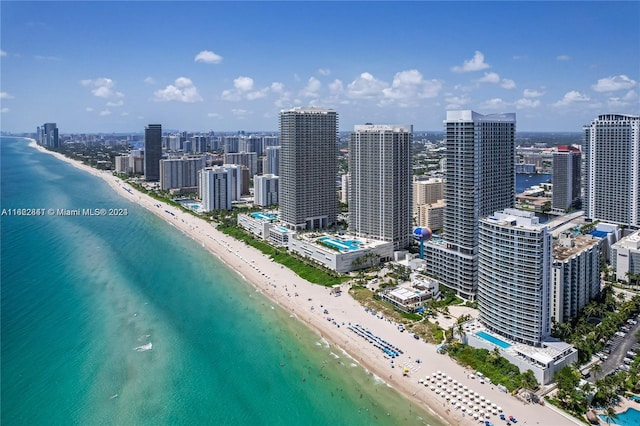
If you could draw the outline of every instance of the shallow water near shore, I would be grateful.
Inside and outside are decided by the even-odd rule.
[[[0,143],[2,167],[2,209],[34,208],[51,209],[94,209],[126,208],[129,215],[108,217],[6,215],[1,218],[2,262],[1,338],[1,421],[2,425],[31,424],[238,424],[309,425],[442,424],[372,375],[278,307],[196,243],[158,217],[118,196],[104,181],[28,146],[24,139],[2,138]]]

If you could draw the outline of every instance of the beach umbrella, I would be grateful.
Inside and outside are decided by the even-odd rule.
[[[462,411],[466,411],[466,407],[463,406],[461,409]]]
[[[493,409],[497,409],[497,405],[494,403],[491,404],[491,405]]]
[[[437,375],[441,375],[442,373],[439,369],[437,372]]]
[[[474,413],[473,415],[474,419],[478,419],[479,417],[477,413]]]
[[[498,405],[497,409],[500,413],[501,412],[503,411],[501,407],[499,406]]]
[[[419,379],[418,381],[421,385],[422,383],[423,385],[424,381],[423,379]]]
[[[485,397],[484,396],[480,396],[480,400],[483,401],[485,401]]]
[[[435,386],[431,386],[430,389],[433,391],[436,389]]]
[[[468,387],[467,386],[463,386],[463,390],[466,391],[468,390]]]
[[[445,397],[448,402],[450,400],[450,396],[448,395]]]
[[[436,389],[435,393],[436,391],[436,394],[440,394],[441,390],[440,392],[440,389]]]

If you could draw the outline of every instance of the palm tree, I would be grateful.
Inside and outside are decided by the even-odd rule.
[[[617,414],[614,408],[610,406],[610,407],[607,408],[604,414],[605,415],[605,419],[608,425],[610,425],[612,421],[616,419],[617,418]]]
[[[602,370],[601,364],[597,363],[595,365],[594,363],[590,369],[590,371],[594,376],[594,383],[597,379],[597,376]]]

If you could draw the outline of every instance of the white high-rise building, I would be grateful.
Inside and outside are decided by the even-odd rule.
[[[231,170],[217,166],[204,168],[198,172],[199,180],[198,190],[202,203],[202,209],[207,212],[214,210],[232,210],[232,200],[231,196],[232,190],[232,177]]]
[[[267,146],[265,152],[266,150],[266,167],[264,173],[267,174],[271,174],[278,175],[279,171],[280,159],[280,146]]]
[[[204,157],[184,157],[182,158],[164,159],[160,161],[160,186],[162,190],[166,190],[182,188],[193,188],[198,186],[198,171],[206,166],[206,162]]]
[[[478,268],[478,298],[479,320],[487,329],[516,342],[539,347],[542,341],[550,336],[551,328],[551,290],[552,236],[546,226],[540,224],[538,219],[533,212],[526,212],[514,209],[506,209],[481,220],[479,225]]]
[[[349,202],[349,195],[350,177],[349,173],[346,173],[341,175],[341,197],[340,202],[344,204],[348,204]]]
[[[278,204],[279,182],[279,177],[272,174],[268,174],[264,175],[254,175],[254,204],[260,206],[264,207]]]
[[[557,322],[566,322],[577,317],[582,309],[594,298],[598,295],[601,289],[600,267],[602,239],[597,239],[590,235],[581,235],[575,236],[569,232],[561,234],[553,246],[552,295],[552,301],[551,316]]]
[[[462,111],[448,111],[445,123],[446,170],[445,175],[444,196],[443,239],[433,240],[426,244],[425,256],[428,271],[446,286],[456,291],[459,296],[469,300],[475,300],[477,287],[478,237],[478,226],[481,219],[503,209],[513,207],[515,203],[515,136],[516,118],[514,113],[484,115],[468,110]]]
[[[411,185],[412,177],[411,151],[412,147],[413,129],[411,125],[382,125],[367,124],[356,125],[350,139],[349,148],[349,173],[350,177],[349,198],[349,231],[360,237],[366,237],[394,243],[394,250],[406,248],[411,241],[412,197]]]
[[[586,217],[595,220],[600,220],[630,227],[636,229],[640,229],[640,116],[617,114],[600,115],[584,128],[583,148],[585,153],[585,209]]]
[[[294,108],[280,112],[280,176],[279,218],[286,227],[297,230],[325,228],[336,224],[338,209],[338,200],[336,188],[337,164],[337,149],[338,116],[335,110],[315,108]]]
[[[224,164],[230,164],[243,165],[247,167],[249,170],[250,177],[258,173],[257,159],[257,152],[246,152],[242,151],[237,153],[225,153],[224,158]]]

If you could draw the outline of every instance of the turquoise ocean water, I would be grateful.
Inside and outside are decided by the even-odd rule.
[[[385,425],[442,424],[395,392],[266,299],[196,243],[154,215],[120,197],[102,180],[27,146],[25,139],[1,138],[1,209],[30,208],[126,208],[130,214],[124,217],[1,216],[1,425],[247,425]]]

